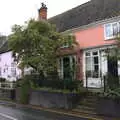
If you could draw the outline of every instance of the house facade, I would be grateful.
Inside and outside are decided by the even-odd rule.
[[[111,52],[110,50],[115,47],[116,47],[116,43],[115,36],[116,38],[116,33],[118,33],[120,29],[120,27],[119,23],[120,17],[118,16],[119,17],[110,18],[106,20],[100,21],[84,26],[81,27],[83,28],[79,28],[73,32],[76,37],[76,39],[80,46],[80,51],[79,55],[81,60],[81,70],[82,72],[78,74],[82,74],[82,78],[79,79],[83,79],[84,86],[99,88],[103,87],[104,85],[104,76],[106,76],[109,71],[111,71],[109,60],[107,57],[107,55],[108,49],[110,53]],[[117,69],[116,71],[116,66],[113,66],[112,70],[113,69],[119,76],[120,74],[120,70],[119,61],[115,61],[118,63],[113,63],[114,65],[116,64],[117,64]],[[81,54],[83,55],[80,55]]]
[[[9,81],[15,81],[20,78],[21,74],[21,70],[17,67],[17,63],[15,62],[13,57],[12,56],[12,51],[7,51],[9,52],[1,53],[0,56],[0,77],[3,78],[4,78]]]
[[[12,51],[8,49],[8,42],[5,40],[3,44],[0,49],[0,78],[4,78],[9,81],[15,81],[21,77],[21,71],[18,67],[16,62],[14,60]]]
[[[60,57],[59,63],[61,67],[60,68],[61,75],[62,75],[64,79],[66,73],[65,72],[67,66],[64,65],[66,61],[67,58],[70,66],[75,63],[73,62],[75,60],[77,67],[77,73],[76,73],[78,81],[79,80],[83,80],[84,86],[95,88],[100,88],[104,86],[104,78],[110,70],[111,68],[109,68],[109,61],[107,57],[107,53],[108,49],[110,51],[111,49],[116,47],[116,39],[115,41],[116,33],[118,33],[120,30],[120,16],[116,16],[118,17],[108,18],[110,19],[100,21],[86,25],[73,29],[65,31],[67,33],[69,33],[75,35],[77,43],[79,44],[79,49],[78,49],[73,53],[71,52],[66,55],[66,54],[64,54]],[[117,61],[117,74],[120,75],[120,61]],[[68,48],[64,48],[62,51],[64,53],[67,51],[64,49],[70,49]],[[116,68],[113,67],[114,72]]]
[[[119,16],[120,8],[120,1],[118,0],[91,0],[91,1],[76,7],[61,14],[48,19],[47,18],[47,9],[46,5],[42,4],[42,6],[39,10],[38,20],[47,20],[51,23],[56,25],[58,31],[61,32],[70,34],[74,35],[78,44],[77,48],[72,49],[67,46],[62,47],[61,50],[60,54],[58,58],[58,71],[61,78],[68,79],[71,77],[71,72],[73,76],[73,79],[82,80],[85,87],[100,88],[104,86],[104,77],[110,70],[111,72],[111,63],[106,54],[108,51],[111,52],[110,50],[115,47],[116,47],[115,35],[119,32],[120,32],[120,14]],[[116,61],[113,65],[112,68],[112,72],[116,74],[120,75],[120,62]],[[4,56],[6,54],[5,52],[0,55]],[[11,60],[10,65],[7,64],[8,66],[12,65],[12,61]],[[16,76],[19,76],[20,72],[15,72],[19,75]],[[2,65],[6,65],[5,61]],[[12,53],[8,52],[6,53],[10,54]],[[4,67],[2,66],[2,70]]]
[[[116,47],[116,39],[115,41],[116,34],[120,32],[120,18],[119,14],[120,10],[119,4],[120,6],[120,1],[114,0],[92,0],[80,6],[79,6],[61,14],[49,19],[50,23],[56,24],[58,31],[65,33],[72,34],[75,36],[76,40],[80,47],[73,52],[68,52],[68,55],[64,52],[69,50],[69,46],[68,48],[66,47],[62,50],[64,54],[59,57],[59,66],[60,64],[59,70],[61,74],[60,74],[64,79],[65,77],[70,75],[66,68],[71,68],[72,64],[76,63],[76,79],[81,80],[83,80],[84,87],[96,88],[100,88],[104,86],[104,75],[105,77],[108,73],[112,73],[115,75],[120,75],[120,63],[118,60],[113,63],[109,60],[107,56],[107,52],[111,52],[109,53],[112,54],[111,50]]]

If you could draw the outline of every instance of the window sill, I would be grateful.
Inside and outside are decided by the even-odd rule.
[[[115,40],[116,37],[110,37],[108,38],[109,37],[105,38],[105,41],[110,40]]]

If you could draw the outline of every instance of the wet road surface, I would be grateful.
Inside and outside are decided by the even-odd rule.
[[[73,117],[60,114],[53,113],[51,112],[47,112],[45,111],[32,109],[20,107],[21,106],[16,107],[18,106],[10,106],[4,105],[0,105],[0,120],[87,120],[89,119],[81,118],[77,118]]]

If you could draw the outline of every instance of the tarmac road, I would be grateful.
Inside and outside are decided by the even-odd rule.
[[[10,106],[6,105],[0,105],[0,120],[89,120],[85,118],[77,118],[70,116],[68,116],[64,115],[51,112],[47,112],[42,110],[37,110],[33,109],[25,108],[18,106],[13,106],[15,105]]]

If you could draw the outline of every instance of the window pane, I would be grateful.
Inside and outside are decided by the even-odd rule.
[[[118,31],[118,24],[117,23],[113,23],[112,26],[113,30],[113,34],[114,36],[117,35]]]
[[[98,56],[97,56],[93,58],[94,62],[94,64],[98,64]]]
[[[96,52],[93,52],[93,55],[98,55],[98,54],[97,50]]]
[[[118,31],[120,35],[120,21],[118,24]]]
[[[70,58],[68,57],[64,57],[63,60],[63,67],[64,79],[70,79],[71,75],[70,70]]]
[[[91,57],[86,57],[86,76],[88,77],[92,77],[91,71],[92,69],[91,63],[92,61]]]
[[[90,56],[90,52],[86,52],[86,56]]]
[[[106,24],[105,27],[105,31],[106,37],[112,37],[113,35],[111,24]]]
[[[93,78],[98,78],[99,76],[99,65],[94,65]]]
[[[87,57],[86,60],[86,70],[91,70],[92,68],[91,64],[92,60],[91,62],[91,57]]]
[[[94,69],[97,73],[99,70],[99,66],[98,65],[94,65]]]
[[[11,73],[14,78],[16,75],[16,68],[11,68]]]
[[[96,52],[91,52],[92,56],[88,57],[89,56],[86,56],[86,73],[87,77],[89,77],[98,78],[99,76],[99,60],[98,51],[94,51]],[[87,54],[86,52],[86,55],[88,55],[91,53]]]

